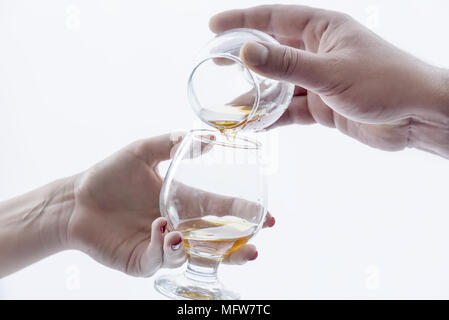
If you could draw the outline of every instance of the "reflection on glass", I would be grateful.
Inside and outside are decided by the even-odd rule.
[[[232,141],[227,140],[224,136],[216,132],[207,130],[197,130],[189,133],[180,146],[170,167],[163,185],[160,198],[161,213],[169,220],[169,229],[180,231],[184,239],[183,243],[188,259],[187,269],[184,274],[175,276],[163,276],[155,281],[155,286],[158,291],[171,298],[202,299],[238,299],[239,295],[224,288],[217,278],[217,268],[224,258],[248,242],[262,226],[266,213],[266,196],[265,181],[260,167],[261,146],[257,141],[239,136]]]
[[[253,72],[246,67],[240,58],[240,50],[247,41],[263,41],[278,44],[276,40],[269,35],[257,30],[247,29],[233,29],[218,35],[207,44],[201,51],[189,78],[188,85],[188,95],[190,104],[197,115],[202,121],[222,131],[227,130],[242,131],[240,130],[259,131],[268,127],[280,118],[290,103],[294,92],[294,84],[267,78]]]

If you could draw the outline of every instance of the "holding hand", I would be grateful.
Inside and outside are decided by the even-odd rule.
[[[265,76],[291,82],[297,85],[294,98],[289,108],[276,125],[317,123],[336,128],[342,132],[364,143],[377,148],[393,151],[414,147],[449,157],[449,72],[426,64],[388,43],[350,17],[341,13],[301,6],[275,5],[223,12],[213,17],[210,22],[211,30],[218,33],[235,28],[251,28],[261,30],[275,37],[282,45],[274,45],[262,42],[247,42],[240,52],[241,58],[250,69]]]
[[[181,134],[168,134],[162,136],[136,142],[130,145],[83,173],[58,181],[22,196],[0,204],[0,277],[7,275],[47,256],[65,249],[78,249],[84,252],[102,264],[134,276],[147,277],[153,275],[160,267],[173,268],[182,265],[186,259],[182,244],[182,238],[180,232],[167,232],[167,219],[160,217],[159,196],[163,181],[158,172],[158,163],[169,159],[177,145],[183,139]],[[225,262],[236,264],[242,264],[257,257],[255,245],[246,244],[228,256]],[[213,203],[218,196],[202,192],[204,201]],[[274,225],[274,219],[268,213],[265,227]],[[198,193],[186,188],[185,196]]]

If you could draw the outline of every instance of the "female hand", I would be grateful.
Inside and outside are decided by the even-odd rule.
[[[167,232],[167,219],[160,217],[159,196],[163,180],[158,173],[158,163],[164,160],[168,160],[182,138],[182,134],[168,134],[163,136],[135,142],[77,177],[75,183],[75,206],[67,227],[67,240],[70,245],[82,250],[101,263],[135,276],[150,276],[162,267],[171,268],[178,267],[185,262],[185,254],[181,244],[182,238],[180,232]],[[242,264],[257,257],[256,247],[248,243],[229,256],[225,262],[236,264]],[[201,192],[203,200],[208,203],[222,200],[218,195]],[[274,226],[274,219],[268,213],[265,226]],[[198,195],[198,191],[186,189],[185,195]]]
[[[181,245],[181,233],[167,231],[167,220],[160,217],[159,196],[163,180],[158,173],[158,165],[161,161],[169,159],[174,148],[183,136],[179,134],[167,135],[135,142],[83,173],[56,181],[26,194],[0,203],[0,278],[53,254],[66,249],[77,249],[83,251],[102,264],[134,276],[149,277],[162,267],[178,267],[185,261],[185,254]],[[227,257],[225,263],[240,264],[256,259],[257,251],[253,245],[247,244]],[[185,195],[196,195],[200,192],[204,201],[215,203],[215,199],[229,204],[223,197],[187,188]],[[274,218],[268,214],[264,226],[274,226]],[[240,203],[245,206],[249,203]]]

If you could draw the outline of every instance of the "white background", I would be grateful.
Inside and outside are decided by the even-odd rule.
[[[61,177],[82,171],[133,140],[179,129],[190,129],[198,125],[186,99],[186,81],[195,53],[212,36],[207,26],[210,15],[225,9],[250,6],[266,2],[245,0],[209,1],[39,0],[0,0],[0,199],[6,199]],[[381,152],[362,145],[332,130],[317,126],[283,128],[270,134],[279,144],[274,150],[278,156],[278,169],[270,178],[269,210],[277,217],[276,229],[261,232],[253,242],[259,246],[259,260],[244,266],[222,267],[220,273],[225,283],[249,299],[350,298],[449,298],[449,258],[448,161],[435,156],[412,150],[396,153]],[[79,252],[62,252],[0,281],[0,298],[133,298],[152,299],[161,297],[152,289],[153,279],[136,279],[106,268]],[[303,3],[347,12],[395,44],[429,62],[449,68],[448,1],[359,1],[301,1]]]

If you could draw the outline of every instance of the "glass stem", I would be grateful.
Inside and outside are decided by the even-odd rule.
[[[217,272],[218,267],[222,259],[214,259],[204,258],[196,256],[189,254],[188,257],[188,261],[187,268],[185,272],[185,276],[189,279],[198,282],[206,283],[212,285],[218,283]]]

